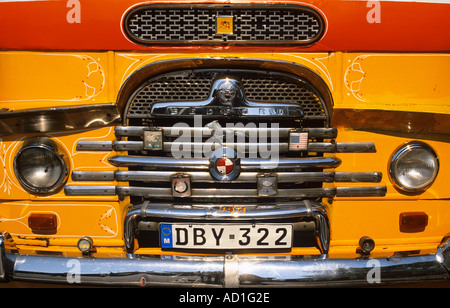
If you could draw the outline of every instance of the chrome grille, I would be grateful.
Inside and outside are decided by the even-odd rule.
[[[310,44],[319,39],[324,30],[323,20],[319,14],[310,8],[302,6],[284,6],[268,5],[248,6],[236,4],[226,6],[210,4],[206,5],[196,4],[187,6],[173,4],[169,7],[160,5],[150,5],[137,7],[128,13],[124,22],[126,32],[132,40],[144,44],[167,43],[185,44],[200,43],[214,43],[219,44],[230,43],[235,44],[244,43],[248,44],[255,43],[270,43],[274,44],[283,43]],[[217,30],[217,16],[233,17],[233,25],[230,33],[224,34]]]
[[[180,71],[158,76],[142,84],[129,99],[125,111],[126,125],[115,127],[116,141],[80,140],[76,146],[76,151],[116,151],[109,159],[110,164],[117,167],[116,171],[75,170],[71,179],[81,185],[71,184],[64,189],[67,196],[109,196],[130,197],[131,203],[125,222],[126,247],[132,252],[135,233],[141,226],[145,231],[156,233],[155,224],[167,220],[173,221],[186,220],[197,222],[250,221],[260,220],[275,222],[285,219],[294,224],[313,223],[317,245],[322,253],[327,253],[330,236],[326,207],[322,202],[322,198],[385,196],[386,186],[353,185],[356,183],[380,183],[382,176],[381,172],[348,172],[339,169],[341,162],[338,153],[375,153],[377,148],[373,142],[336,142],[338,129],[328,127],[328,111],[317,90],[300,78],[282,73],[245,70],[209,70]],[[217,163],[222,154],[233,159],[233,176],[217,177]],[[255,149],[274,149],[278,156],[275,164],[260,153],[253,155]],[[302,150],[291,148],[293,137],[305,136]],[[174,184],[179,180],[186,184],[188,195],[176,190]],[[232,215],[224,209],[237,207],[245,210],[239,216]],[[224,96],[227,82],[235,87],[234,95]],[[158,146],[149,147],[147,139],[158,135]],[[116,181],[121,184],[99,185],[104,181]],[[175,157],[181,148],[184,152],[182,157]],[[240,158],[227,153],[241,153]],[[184,124],[182,129],[176,125],[180,122]],[[204,148],[212,150],[207,156]],[[336,185],[327,183],[354,183]],[[199,115],[203,122],[196,123]],[[149,245],[157,246],[157,240]],[[214,158],[218,150],[220,155]]]

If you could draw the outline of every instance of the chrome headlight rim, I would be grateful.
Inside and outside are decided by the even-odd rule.
[[[25,141],[19,151],[16,153],[13,164],[13,168],[17,179],[24,189],[28,192],[37,195],[51,195],[59,192],[67,181],[69,176],[69,158],[63,149],[53,140],[47,137],[34,137]],[[55,183],[48,187],[37,187],[31,184],[24,176],[21,171],[20,162],[22,155],[28,151],[35,149],[48,151],[55,157],[57,162],[61,167],[61,173]]]
[[[434,182],[437,176],[439,171],[440,165],[439,159],[436,153],[431,146],[423,142],[419,141],[411,141],[402,145],[395,150],[391,157],[389,164],[389,178],[396,188],[406,193],[422,193],[430,187]],[[435,167],[431,176],[428,181],[423,184],[419,186],[414,187],[408,186],[404,184],[398,179],[397,172],[397,166],[399,161],[408,153],[417,149],[421,149],[427,151],[431,154],[433,158],[435,163]]]

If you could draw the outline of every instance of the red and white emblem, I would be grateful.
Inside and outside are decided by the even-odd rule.
[[[223,175],[227,175],[231,173],[233,171],[234,167],[234,163],[232,160],[225,157],[217,160],[216,164],[216,168],[219,174]]]

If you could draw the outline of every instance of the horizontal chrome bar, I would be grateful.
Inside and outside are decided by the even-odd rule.
[[[179,206],[171,203],[149,203],[143,210],[142,203],[131,207],[126,217],[138,216],[142,218],[157,218],[191,220],[193,219],[200,220],[231,220],[235,221],[258,220],[288,219],[298,217],[313,217],[318,213],[326,216],[326,207],[316,202],[310,202],[299,201],[295,202],[284,202],[265,204],[267,203],[249,205],[245,204],[245,210],[236,215],[236,211],[226,211],[227,205],[196,204]]]
[[[378,197],[376,196],[382,197],[386,195],[387,189],[385,186],[379,186],[377,187],[337,187],[336,190],[336,196],[339,197]]]
[[[205,188],[193,188],[191,191],[191,197],[196,198],[222,198],[245,197],[265,197],[263,196],[259,196],[257,189],[237,189],[230,191],[229,189]],[[333,188],[307,188],[303,189],[278,189],[278,193],[274,196],[270,197],[299,198],[310,198],[333,197],[337,191]],[[123,196],[159,197],[165,197],[169,198],[173,197],[171,188],[134,187],[118,186],[117,189],[117,194]]]
[[[112,165],[120,167],[139,167],[159,169],[164,169],[164,171],[177,170],[199,169],[204,170],[209,170],[210,162],[208,159],[198,158],[184,158],[176,159],[168,157],[125,156],[115,156],[109,158],[109,161]],[[242,158],[240,161],[241,168],[245,170],[257,169],[264,170],[299,169],[300,168],[333,168],[338,167],[341,163],[340,159],[332,157],[319,157],[315,158],[282,158],[272,161],[270,159],[248,158]]]
[[[113,149],[113,142],[111,141],[88,141],[82,140],[77,142],[76,150],[79,151],[112,151]]]
[[[64,191],[67,196],[112,196],[117,195],[116,190],[116,186],[71,186],[69,185],[65,187]]]
[[[215,141],[207,142],[174,142],[164,142],[162,150],[166,152],[178,151],[198,152],[203,153],[205,148],[212,151],[221,148],[231,148],[240,152],[247,153],[252,152],[256,153],[262,149],[272,151],[276,150],[281,153],[289,152],[289,143],[285,142],[265,142],[252,143],[248,142],[240,143],[220,143]],[[313,142],[308,142],[308,152],[331,153],[374,153],[376,150],[374,143],[335,143]],[[141,151],[145,150],[143,141],[87,141],[83,140],[78,142],[76,147],[77,151]]]
[[[313,256],[307,259],[302,256],[254,255],[203,256],[187,255],[173,255],[170,259],[160,255],[142,256],[130,254],[122,258],[70,257],[42,256],[23,255],[6,251],[4,245],[0,245],[0,255],[4,256],[3,263],[0,258],[0,272],[6,273],[0,280],[11,281],[45,282],[50,283],[110,286],[173,287],[226,287],[248,287],[252,288],[269,287],[289,287],[372,286],[441,281],[450,280],[450,245],[448,240],[440,245],[435,253],[415,256],[379,258],[341,259],[331,259],[326,256]],[[77,281],[72,280],[74,264],[78,267]],[[379,273],[378,280],[374,280],[374,265]],[[4,236],[0,234],[0,244]]]
[[[294,183],[317,182],[372,182],[377,183],[381,181],[382,177],[382,172],[355,172],[351,173],[341,172],[277,172],[269,174],[276,177],[278,183]],[[119,171],[72,171],[72,180],[77,181],[131,181],[154,182],[170,182],[172,177],[180,173],[175,171]],[[184,172],[183,175],[189,175],[192,182],[200,182],[213,183],[217,181],[211,177],[209,172],[196,171],[192,172]],[[251,172],[241,172],[236,180],[230,181],[234,183],[256,183],[258,176],[265,173]]]
[[[274,162],[266,159],[250,158],[245,158],[241,159],[241,169],[246,170],[260,169],[265,170],[283,170],[288,169],[288,170],[304,168],[336,168],[341,164],[341,160],[339,158],[331,157],[310,157],[306,158],[281,158]]]
[[[382,179],[382,173],[380,172],[335,172],[334,182],[368,182],[377,183],[381,181]]]
[[[222,129],[224,134],[231,132],[237,135],[244,134],[252,136],[262,134],[265,136],[269,137],[275,134],[280,138],[284,138],[288,137],[290,132],[296,130],[296,128],[282,128],[284,127],[277,128],[269,127],[265,128],[257,127],[223,127]],[[160,127],[154,127],[157,129],[162,131],[164,137],[179,137],[183,134],[192,136],[211,137],[214,133],[213,129],[206,127]],[[304,128],[301,130],[309,132],[309,138],[316,138],[333,139],[337,137],[337,128]],[[145,130],[149,129],[149,127],[143,126],[117,126],[115,129],[115,133],[117,137],[135,136],[143,136]]]
[[[125,186],[77,186],[69,185],[65,187],[65,194],[69,196],[107,196],[111,195],[128,196],[137,196],[149,198],[153,197],[166,198],[173,198],[173,196],[171,188],[151,187]],[[309,188],[287,189],[278,189],[277,194],[270,197],[285,198],[330,198],[335,196],[342,197],[359,197],[382,196],[386,195],[386,187],[349,187],[327,188]],[[270,196],[260,196],[257,189],[237,189],[231,190],[227,189],[207,188],[193,188],[191,191],[191,197],[196,198],[222,198],[245,197],[268,197]]]
[[[72,180],[75,181],[114,181],[115,179],[115,172],[113,171],[73,171],[72,174]]]
[[[174,170],[200,169],[207,170],[210,163],[208,159],[198,158],[184,158],[176,159],[168,157],[156,157],[134,156],[113,156],[115,157],[110,157],[108,161],[114,166],[123,167],[134,167],[139,166],[139,167]]]

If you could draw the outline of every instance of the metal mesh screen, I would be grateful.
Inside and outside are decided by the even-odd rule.
[[[125,26],[131,38],[143,43],[166,42],[184,43],[193,42],[218,43],[228,42],[261,43],[279,43],[279,42],[308,44],[317,39],[323,31],[323,24],[319,15],[310,9],[276,8],[272,7],[266,8],[203,8],[199,7],[185,8],[153,8],[148,6],[131,12],[126,20]],[[232,33],[227,34],[217,33],[217,16],[232,16]]]
[[[162,76],[151,81],[134,95],[129,108],[127,118],[144,118],[151,117],[151,108],[154,103],[161,102],[204,101],[209,97],[212,84],[217,75],[224,73],[207,71],[196,71],[192,72],[177,72]],[[326,119],[326,114],[322,103],[315,93],[304,84],[294,79],[286,77],[283,75],[250,72],[246,71],[232,71],[231,75],[240,79],[243,91],[246,97],[249,101],[275,103],[297,103],[303,108],[304,114],[306,119]]]

